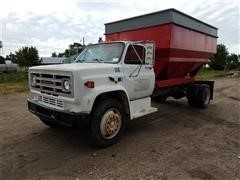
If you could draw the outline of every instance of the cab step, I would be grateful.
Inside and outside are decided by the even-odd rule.
[[[145,98],[144,98],[136,100],[130,101],[130,116],[131,120],[142,116],[156,112],[158,109],[154,107],[151,107],[151,98],[149,97]]]

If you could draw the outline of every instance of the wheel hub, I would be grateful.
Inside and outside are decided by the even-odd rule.
[[[119,119],[118,115],[114,115],[116,114],[112,115],[107,119],[106,125],[105,123],[105,128],[109,135],[111,135],[115,133],[115,131],[117,131],[119,124]]]
[[[116,136],[120,129],[121,125],[121,116],[119,111],[114,109],[107,111],[104,115],[101,121],[101,132],[104,138],[109,139],[114,138],[112,137]]]

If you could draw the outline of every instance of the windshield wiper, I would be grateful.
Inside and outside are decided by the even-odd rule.
[[[104,60],[100,59],[95,58],[97,59],[93,59],[91,60],[96,61],[100,63],[104,63]]]

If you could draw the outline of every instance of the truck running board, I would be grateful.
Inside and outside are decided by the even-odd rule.
[[[150,114],[157,111],[158,109],[154,107],[151,107],[151,98],[149,97],[145,98],[144,98],[136,100],[130,101],[130,114],[131,120],[145,115]]]

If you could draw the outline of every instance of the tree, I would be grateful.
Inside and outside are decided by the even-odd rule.
[[[85,45],[83,45],[80,43],[75,42],[72,44],[70,44],[68,49],[65,49],[63,53],[59,53],[58,55],[54,52],[52,53],[52,57],[68,57],[78,54],[80,54],[85,47]]]
[[[68,49],[66,49],[64,53],[65,57],[69,57],[73,54],[69,52],[72,52]]]
[[[64,53],[60,53],[59,52],[58,57],[64,57],[65,54]]]
[[[221,44],[217,45],[217,52],[214,57],[209,64],[210,68],[214,70],[224,70],[225,68],[228,55],[229,54],[227,49],[225,45],[224,44]]]
[[[4,64],[5,62],[5,58],[1,56],[0,57],[0,64]]]
[[[226,68],[230,70],[233,69],[235,69],[240,68],[240,64],[239,55],[233,54],[232,54],[228,56],[227,59],[226,64]]]
[[[39,56],[38,54],[38,50],[34,47],[22,47],[22,48],[15,52],[16,56],[16,62],[19,66],[23,67],[27,67],[34,66],[40,64]]]
[[[52,55],[52,57],[57,57],[57,56],[56,52],[53,52]]]
[[[70,44],[68,49],[66,49],[64,53],[65,57],[69,57],[75,55],[75,54],[79,54],[84,48],[85,46],[80,43],[75,42],[72,44]]]
[[[10,53],[9,55],[6,55],[6,59],[10,59],[13,63],[16,63],[16,55],[11,52]]]

